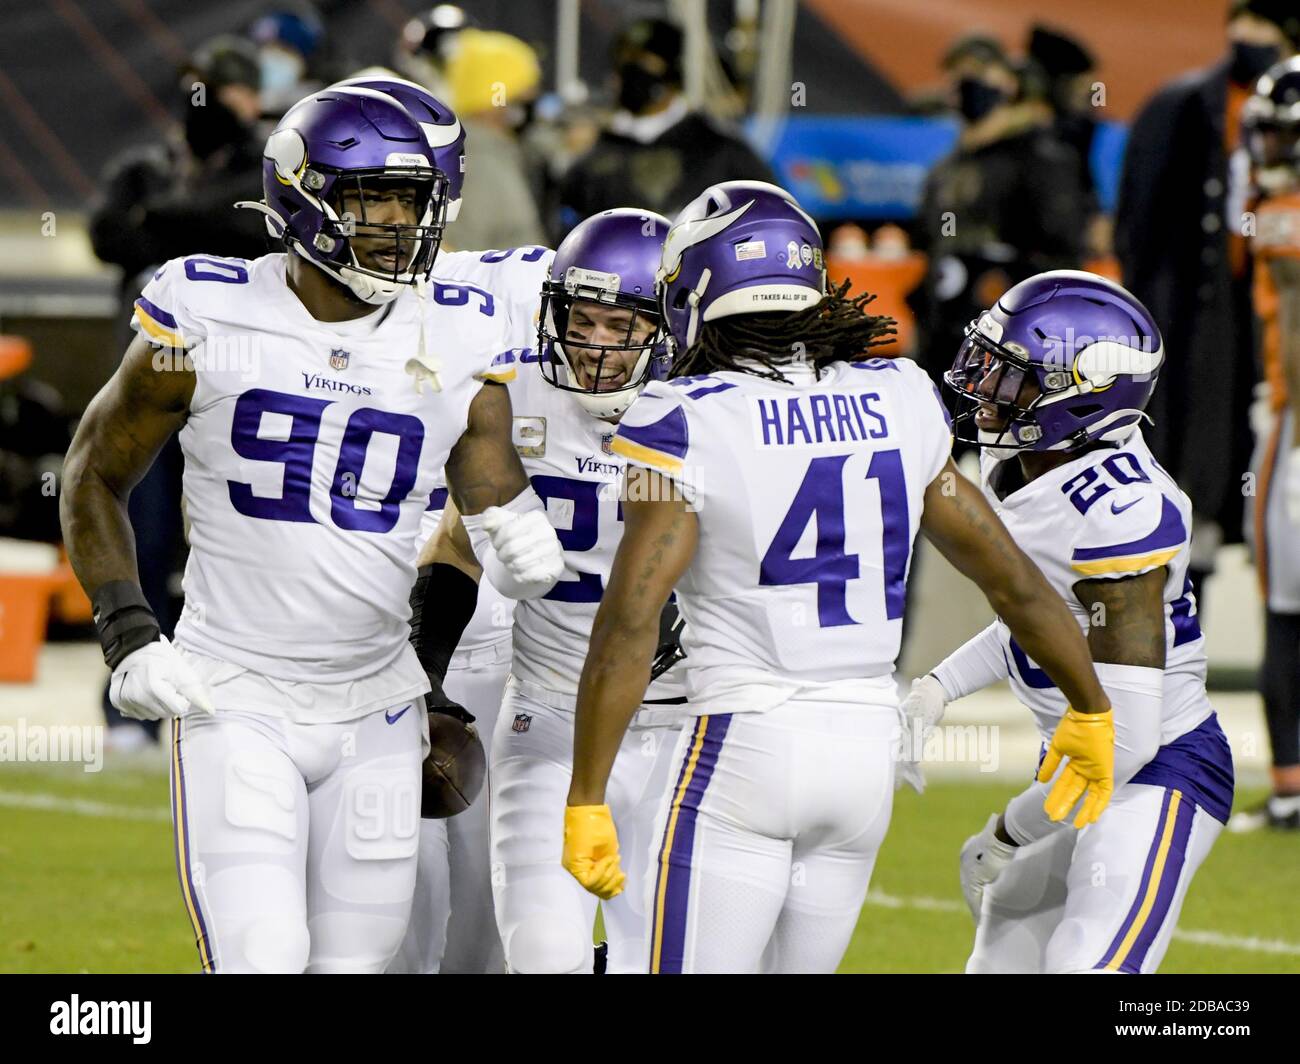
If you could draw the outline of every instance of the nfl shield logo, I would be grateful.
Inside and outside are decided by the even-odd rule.
[[[612,441],[614,437],[613,433],[603,434],[601,438],[601,448],[603,452],[609,455],[613,455],[612,446]]]
[[[531,725],[532,720],[532,716],[524,713],[520,713],[515,715],[512,725],[512,731],[519,733],[523,733],[528,731]]]
[[[331,349],[329,361],[331,368],[341,371],[347,368],[350,355],[348,351],[341,349]]]

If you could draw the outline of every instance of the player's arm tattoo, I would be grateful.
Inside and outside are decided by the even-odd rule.
[[[1090,624],[1088,644],[1094,662],[1149,667],[1163,669],[1165,665],[1166,643],[1164,600],[1164,587],[1167,576],[1165,566],[1148,573],[1120,579],[1082,581],[1074,585],[1075,596],[1089,613]]]
[[[1295,421],[1300,425],[1300,258],[1278,257],[1270,261],[1270,268],[1279,299],[1279,354],[1290,403]]]
[[[418,567],[433,564],[445,564],[453,566],[477,581],[481,576],[482,570],[454,502],[449,498],[443,511],[438,528],[425,544],[417,562]]]
[[[1080,712],[1103,711],[1110,706],[1093,668],[1086,641],[1065,602],[1053,589],[1031,559],[1020,549],[981,493],[949,460],[925,493],[921,529],[934,546],[964,575],[978,585],[1027,654],[1041,666]]]
[[[80,422],[65,461],[59,508],[63,535],[73,569],[86,592],[93,597],[100,585],[113,580],[138,581],[134,539],[126,508],[130,491],[149,469],[166,440],[183,425],[196,382],[192,366],[179,350],[157,348],[138,336],[128,348],[117,371],[93,399]]]
[[[656,472],[629,466],[624,511],[625,528],[594,623],[588,655],[580,679],[575,722],[574,763],[569,805],[601,804],[609,775],[629,721],[643,701],[650,677],[651,662],[658,645],[660,614],[674,587],[694,557],[698,541],[698,517]]]
[[[507,388],[501,384],[485,382],[471,404],[466,431],[450,452],[446,466],[448,489],[460,513],[474,515],[494,505],[504,505],[528,487],[528,479],[512,441],[513,416]]]

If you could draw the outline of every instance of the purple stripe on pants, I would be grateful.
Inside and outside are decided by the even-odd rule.
[[[1154,903],[1140,932],[1119,970],[1131,974],[1140,974],[1142,965],[1151,946],[1164,924],[1174,900],[1185,863],[1187,845],[1195,817],[1196,805],[1183,794],[1176,814],[1173,834]]]
[[[681,974],[684,961],[684,948],[689,910],[690,882],[696,823],[700,804],[713,774],[731,718],[730,714],[707,717],[698,760],[680,804],[671,850],[668,855],[667,882],[664,903],[664,918],[658,970],[660,974]],[[683,766],[683,774],[695,743],[691,742]],[[676,791],[682,785],[680,774]]]
[[[1148,853],[1138,888],[1131,907],[1105,954],[1095,967],[1099,969],[1105,968],[1111,961],[1126,937],[1142,906],[1158,854],[1173,791],[1166,788],[1163,798],[1160,813],[1157,819],[1157,828]]]

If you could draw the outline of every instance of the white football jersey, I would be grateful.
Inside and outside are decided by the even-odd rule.
[[[1092,450],[999,498],[997,488],[1001,477],[1018,472],[1018,458],[1003,462],[983,452],[980,475],[985,494],[1016,541],[1065,600],[1086,636],[1091,619],[1075,594],[1074,585],[1082,580],[1124,578],[1166,567],[1165,591],[1166,661],[1163,706],[1162,743],[1166,744],[1205,721],[1213,711],[1205,691],[1206,657],[1188,572],[1192,510],[1190,501],[1152,455],[1138,429],[1120,448]],[[1062,693],[1015,641],[1006,625],[997,621],[1014,693],[1033,713],[1043,738],[1050,738],[1069,704]]]
[[[899,649],[908,569],[925,491],[949,459],[951,434],[947,416],[928,376],[912,361],[876,358],[831,366],[817,380],[809,366],[787,367],[788,384],[734,370],[650,384],[624,416],[612,448],[630,461],[673,477],[698,512],[699,542],[695,557],[676,589],[685,625],[686,681],[692,713],[767,711],[805,689],[829,686],[818,697],[894,700],[892,673]]]
[[[194,396],[179,439],[185,456],[184,490],[191,548],[184,581],[186,608],[176,630],[177,646],[277,680],[330,685],[336,691],[394,665],[395,683],[427,685],[408,641],[409,601],[420,521],[450,450],[465,430],[470,404],[494,361],[508,344],[505,315],[486,292],[453,284],[431,284],[423,302],[412,290],[360,320],[330,323],[314,320],[286,283],[286,255],[272,254],[251,261],[195,256],[170,261],[156,273],[137,302],[132,325],[159,343],[190,347],[197,375]],[[417,352],[423,327],[426,353],[440,364],[441,391],[419,390],[405,366]],[[352,698],[378,704],[394,693],[367,688]],[[320,711],[340,720],[359,706],[335,704]]]
[[[513,380],[520,355],[535,345],[542,286],[548,275],[554,252],[544,247],[527,246],[508,250],[440,252],[432,274],[436,280],[475,286],[490,292],[505,314],[509,332],[507,347],[511,353],[499,355],[490,378],[502,382]],[[458,651],[471,651],[491,645],[510,635],[515,602],[500,593],[485,578],[480,581],[476,609],[458,645]],[[420,545],[435,533],[447,495],[444,482],[440,480],[421,523]]]
[[[574,697],[589,645],[591,629],[623,530],[620,498],[625,460],[611,449],[617,425],[591,416],[571,394],[548,383],[542,375],[535,349],[520,354],[518,374],[509,385],[515,420],[515,442],[534,488],[543,501],[564,551],[565,570],[558,583],[545,596],[516,604],[512,673],[522,680]],[[645,697],[649,702],[683,697],[678,667],[650,685]]]

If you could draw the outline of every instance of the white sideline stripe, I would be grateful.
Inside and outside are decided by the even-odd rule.
[[[170,810],[147,807],[124,806],[80,799],[73,799],[46,793],[32,793],[0,791],[0,806],[70,813],[92,817],[124,819],[159,822],[171,822]]]
[[[1177,927],[1172,934],[1174,939],[1208,947],[1243,950],[1253,952],[1300,956],[1300,944],[1288,942],[1284,940],[1234,936],[1212,931],[1186,930]],[[866,896],[866,904],[882,908],[895,909],[909,908],[918,910],[967,913],[967,907],[964,903],[948,899],[921,897],[898,897],[872,890]]]
[[[1232,948],[1255,952],[1291,955],[1300,955],[1300,945],[1274,939],[1261,939],[1256,937],[1242,938],[1224,935],[1214,931],[1196,931],[1175,929],[1173,938],[1196,944],[1222,948]]]
[[[29,793],[0,791],[0,806],[72,813],[86,816],[160,822],[171,822],[170,810],[145,807],[124,806],[79,799],[72,799],[46,793]],[[1175,929],[1173,935],[1175,939],[1204,946],[1264,953],[1300,956],[1300,945],[1281,940],[1226,935],[1218,932]],[[898,897],[871,890],[866,897],[866,905],[890,909],[912,909],[936,912],[966,912],[966,904],[953,900],[920,896]]]

